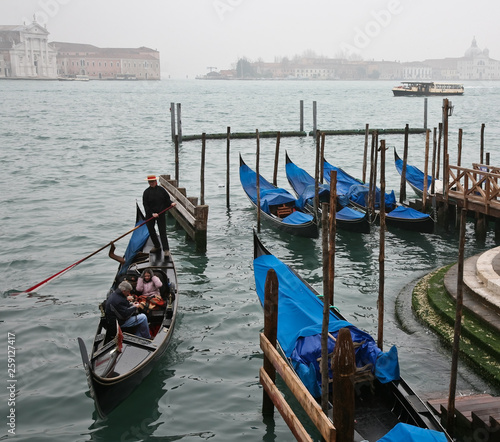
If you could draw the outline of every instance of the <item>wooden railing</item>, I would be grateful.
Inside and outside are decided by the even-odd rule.
[[[467,208],[468,203],[483,205],[487,214],[490,208],[494,208],[500,210],[500,168],[478,164],[473,164],[473,169],[449,165],[449,178],[446,193],[448,197],[464,200],[464,207]]]

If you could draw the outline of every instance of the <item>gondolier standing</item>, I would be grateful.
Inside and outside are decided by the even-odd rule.
[[[160,213],[168,207],[176,204],[171,201],[170,196],[166,190],[161,186],[158,186],[156,175],[148,175],[147,180],[150,186],[143,192],[143,204],[145,211],[146,219],[153,217],[153,219],[147,223],[147,226],[154,246],[151,250],[152,253],[158,253],[161,249],[159,240],[155,230],[155,223],[157,223],[162,247],[166,258],[170,256],[169,247],[166,230],[166,222],[165,213]]]

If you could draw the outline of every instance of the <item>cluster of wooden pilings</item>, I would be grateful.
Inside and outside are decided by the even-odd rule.
[[[449,158],[449,146],[448,121],[453,112],[452,102],[444,98],[442,110],[442,120],[438,128],[434,127],[433,132],[432,152],[430,144],[431,132],[428,128],[426,134],[424,161],[424,179],[423,194],[421,198],[407,203],[426,213],[431,205],[438,224],[446,229],[453,225],[458,226],[461,209],[466,209],[469,217],[474,219],[476,237],[481,240],[485,239],[488,227],[489,221],[494,222],[495,237],[500,240],[500,168],[490,165],[490,153],[485,153],[484,138],[485,124],[481,124],[479,163],[473,163],[471,167],[462,167],[462,128],[458,132],[457,155],[457,165],[451,165]],[[405,173],[408,154],[408,129],[406,127],[403,160],[403,171],[401,177],[400,200],[402,204],[406,199],[406,186]],[[441,180],[443,184],[442,189],[438,189],[435,184]],[[430,188],[428,181],[430,176]]]
[[[180,103],[171,103],[170,107],[171,119],[171,135],[172,141],[182,142],[204,139],[225,139],[229,137],[233,139],[251,139],[256,137],[255,132],[212,133],[196,134],[187,135],[183,134],[181,112],[182,107]],[[317,123],[317,102],[313,100],[313,113],[312,130],[307,133],[304,129],[304,101],[300,99],[299,122],[299,130],[295,131],[262,131],[258,134],[262,138],[274,138],[278,136],[283,137],[305,137],[309,135],[316,137],[319,131]],[[333,130],[323,129],[320,131],[326,135],[361,135],[365,134],[365,129],[341,129]],[[414,134],[420,134],[425,132],[427,125],[427,98],[424,99],[424,124],[423,128],[413,128],[409,129],[409,133]],[[371,129],[371,131],[376,131],[380,134],[400,134],[405,133],[405,129],[401,128],[381,128],[379,129]]]

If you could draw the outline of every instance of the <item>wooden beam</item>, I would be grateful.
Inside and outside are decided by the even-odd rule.
[[[332,423],[322,411],[319,405],[292,370],[268,340],[262,332],[260,335],[260,344],[261,348],[273,364],[277,371],[289,388],[323,437],[328,442],[334,442],[336,437],[336,430]]]
[[[292,432],[297,441],[304,442],[312,441],[312,439],[309,435],[284,398],[278,389],[262,367],[260,369],[260,382],[264,388],[264,389],[280,413],[282,417]]]

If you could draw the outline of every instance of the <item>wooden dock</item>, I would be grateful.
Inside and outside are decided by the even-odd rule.
[[[451,204],[455,205],[459,208],[463,208],[496,218],[500,217],[500,168],[488,165],[473,163],[472,168],[467,168],[451,165],[448,168],[448,185],[444,190],[442,194],[437,196],[439,201],[447,201]]]
[[[500,441],[500,398],[492,396],[488,394],[478,394],[480,395],[462,396],[455,398],[455,407],[457,434],[465,435],[463,440],[475,440],[487,442]],[[439,415],[442,422],[447,420],[447,412],[448,398],[428,400],[428,403],[435,413]]]
[[[185,230],[187,234],[196,244],[197,250],[206,250],[207,240],[207,230],[209,205],[198,205],[198,198],[194,197],[186,197],[186,188],[178,188],[176,180],[171,179],[170,175],[161,175],[159,182],[169,193],[171,197],[178,205],[168,212],[175,218],[178,225]]]

